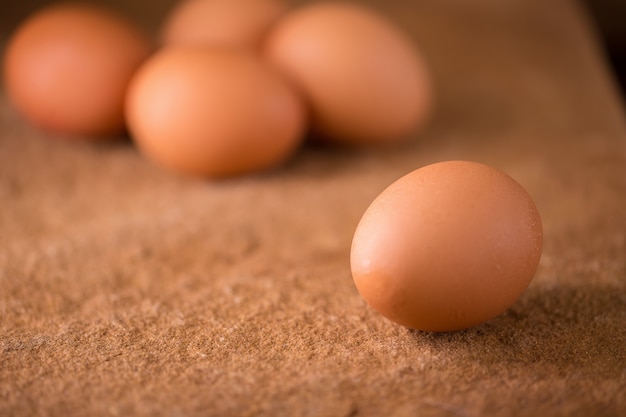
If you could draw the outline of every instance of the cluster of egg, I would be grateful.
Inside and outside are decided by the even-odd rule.
[[[134,23],[114,12],[95,5],[59,4],[44,8],[23,22],[8,44],[5,60],[5,84],[10,100],[23,115],[41,128],[77,137],[104,138],[127,130],[143,154],[160,166],[179,173],[212,177],[239,175],[271,168],[285,162],[298,148],[309,131],[326,141],[344,144],[370,144],[394,142],[416,133],[428,118],[431,96],[425,65],[406,35],[379,14],[353,3],[319,2],[291,9],[278,0],[189,0],[179,3],[164,21],[158,42],[153,42]]]

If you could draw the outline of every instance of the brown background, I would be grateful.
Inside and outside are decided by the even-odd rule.
[[[378,1],[367,2],[411,33],[431,65],[438,94],[437,114],[428,131],[400,149],[353,151],[307,147],[286,167],[266,174],[220,182],[181,179],[160,171],[142,158],[127,140],[97,145],[52,140],[20,119],[3,94],[0,98],[0,415],[83,416],[88,415],[239,416],[625,416],[626,410],[626,132],[623,109],[584,9],[569,1]],[[494,165],[516,178],[534,197],[544,220],[545,248],[539,270],[529,289],[508,312],[484,325],[461,332],[434,334],[405,330],[367,308],[351,281],[348,258],[352,234],[362,212],[380,191],[398,177],[425,164],[446,159],[470,159]],[[154,30],[169,3],[144,0],[122,7]],[[35,3],[3,4],[0,9],[2,45],[16,22]]]

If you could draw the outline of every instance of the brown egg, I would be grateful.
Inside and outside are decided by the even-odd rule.
[[[72,135],[107,135],[122,132],[124,128],[124,115],[123,106],[126,88],[135,70],[148,55],[151,49],[149,42],[142,32],[128,20],[112,11],[91,5],[71,4],[57,4],[40,10],[22,23],[10,40],[6,53],[4,65],[5,84],[10,99],[18,110],[33,123],[44,129]]]
[[[206,45],[245,47],[257,47],[268,28],[286,11],[286,7],[282,1],[278,0],[187,0],[178,4],[167,18],[162,31],[162,43],[167,46],[200,44]]]
[[[391,320],[410,328],[429,331],[449,331],[467,328],[484,322],[498,315],[511,306],[527,287],[535,273],[542,252],[542,228],[539,213],[530,196],[516,181],[496,169],[475,162],[451,161],[433,164],[414,171],[398,180],[381,193],[366,211],[357,228],[352,245],[351,263],[354,280],[359,292],[372,307]]]
[[[391,23],[376,13],[356,4],[328,2],[318,2],[298,9],[285,15],[269,33],[263,48],[266,56],[272,62],[302,90],[312,109],[313,129],[323,137],[342,143],[353,144],[394,142],[402,139],[424,127],[431,109],[431,86],[425,65],[410,39]]]
[[[231,176],[267,169],[283,163],[297,148],[301,141],[305,120],[305,113],[301,101],[294,91],[272,69],[255,55],[244,50],[228,50],[197,47],[164,48],[142,67],[131,84],[127,100],[127,118],[130,130],[137,144],[147,157],[166,168],[179,173],[215,177]]]

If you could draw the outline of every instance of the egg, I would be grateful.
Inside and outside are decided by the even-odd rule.
[[[532,199],[522,186],[503,172],[482,164],[466,161],[447,161],[426,166],[412,172],[393,183],[376,198],[366,211],[356,229],[351,250],[351,269],[356,287],[368,304],[387,318],[411,329],[440,332],[464,329],[490,320],[510,307],[526,289],[535,274],[541,256],[543,235],[540,215]]]
[[[312,129],[317,135],[341,145],[394,143],[419,133],[426,125],[432,106],[432,86],[424,60],[410,39],[395,25],[376,12],[356,4],[337,2],[316,2],[287,13],[269,32],[262,48],[265,56],[271,62],[298,86],[307,100],[312,112]]]
[[[197,44],[233,47],[257,47],[268,28],[287,10],[285,4],[279,0],[186,0],[176,5],[164,23],[161,36],[164,46],[185,45],[193,45]]]
[[[160,166],[181,174],[219,178],[255,172],[280,165],[294,153],[301,141],[307,115],[301,100],[292,88],[270,67],[255,54],[246,50],[197,47],[175,47],[162,49],[140,69],[131,84],[127,98],[127,118],[130,131],[137,145],[146,156]]]
[[[7,47],[4,63],[5,86],[10,100],[20,113],[34,124],[46,130],[81,137],[100,137],[119,133],[124,131],[124,101],[126,89],[134,72],[151,51],[150,42],[141,30],[124,17],[108,9],[92,5],[68,3],[52,5],[37,12],[25,20],[11,37]]]

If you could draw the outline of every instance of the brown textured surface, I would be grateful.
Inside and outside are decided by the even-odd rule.
[[[437,116],[425,136],[398,150],[353,152],[306,148],[291,165],[270,174],[216,183],[179,179],[161,172],[141,158],[128,143],[93,145],[56,142],[25,124],[0,97],[0,415],[82,416],[86,415],[449,416],[626,415],[626,131],[622,109],[582,11],[566,0],[543,2],[481,0],[473,1],[370,2],[418,38],[434,71],[440,99]],[[352,233],[362,212],[381,189],[403,174],[422,165],[444,159],[474,159],[501,168],[522,183],[534,197],[544,220],[545,248],[538,274],[528,291],[507,313],[478,328],[447,334],[416,333],[394,325],[367,308],[352,284],[347,261]],[[2,7],[2,42],[11,24],[6,3]],[[136,15],[151,2],[146,0],[127,7]],[[151,26],[164,3],[143,17]]]

